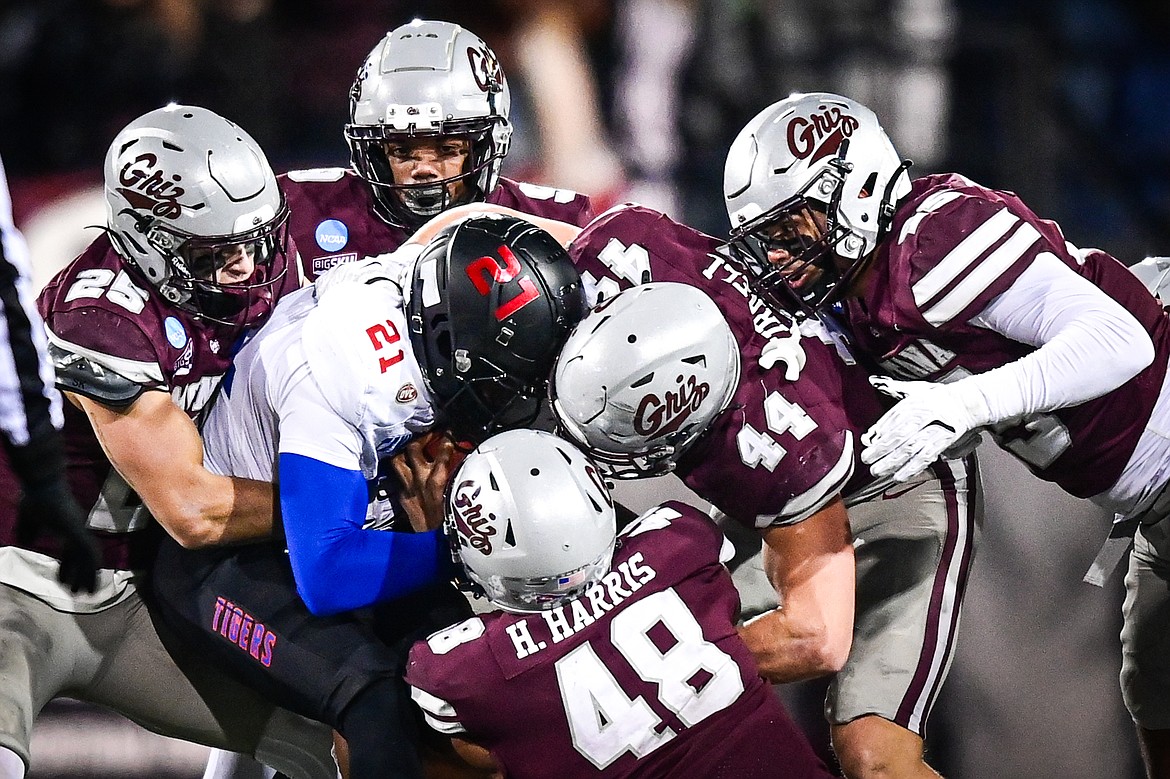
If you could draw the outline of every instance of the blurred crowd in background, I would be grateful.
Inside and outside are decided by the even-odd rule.
[[[1100,246],[1127,263],[1170,249],[1170,4],[1154,0],[382,0],[8,0],[0,3],[0,154],[8,167],[16,221],[27,233],[41,284],[94,236],[80,227],[102,223],[101,163],[111,138],[129,119],[172,100],[204,105],[239,123],[262,144],[277,170],[349,164],[343,135],[349,88],[361,59],[387,31],[416,15],[461,23],[484,38],[500,57],[513,94],[514,139],[505,174],[586,192],[600,206],[635,199],[717,236],[727,233],[720,186],[726,149],[737,132],[759,109],[793,91],[835,91],[873,106],[899,150],[915,161],[912,175],[954,169],[988,186],[1013,190],[1081,247]],[[928,744],[947,776],[1138,777],[1137,758],[1117,687],[1120,574],[1101,591],[1079,581],[1109,523],[1099,511],[1062,496],[989,451],[987,532],[974,577],[957,660]],[[792,702],[818,719],[816,691]]]

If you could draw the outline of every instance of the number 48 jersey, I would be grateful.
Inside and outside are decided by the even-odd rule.
[[[725,539],[709,518],[691,506],[671,501],[646,513],[621,534],[610,573],[582,596],[547,612],[525,615],[496,612],[474,617],[414,645],[405,677],[429,724],[440,732],[469,739],[492,751],[507,777],[738,777],[822,777],[830,775],[759,674],[733,623],[740,601],[729,574],[720,561]]]

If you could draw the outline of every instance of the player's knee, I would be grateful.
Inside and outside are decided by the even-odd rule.
[[[833,747],[844,774],[849,779],[905,779],[909,777],[939,777],[937,773],[926,764],[923,757],[922,741],[917,735],[885,719],[871,715],[833,729]]]

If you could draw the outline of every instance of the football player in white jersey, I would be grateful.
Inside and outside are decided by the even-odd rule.
[[[424,508],[375,493],[388,464],[413,441],[410,457],[430,458],[418,439],[438,429],[448,436],[429,472],[445,481],[453,441],[477,443],[496,431],[531,424],[542,406],[547,376],[559,347],[586,307],[580,280],[562,247],[547,233],[516,217],[485,216],[462,221],[438,232],[420,251],[413,243],[382,262],[378,276],[349,281],[350,263],[284,299],[268,322],[240,350],[203,427],[207,467],[216,472],[277,483],[284,542],[191,552],[169,542],[161,548],[153,579],[164,616],[189,644],[201,647],[240,678],[292,710],[332,726],[348,743],[350,777],[418,776],[421,768],[413,747],[416,732],[400,675],[412,639],[467,616],[467,601],[449,585],[451,562],[439,522],[441,507]]]
[[[946,451],[969,442],[983,429],[1040,477],[1112,511],[1136,527],[1124,606],[1122,692],[1138,730],[1150,776],[1170,777],[1170,631],[1166,620],[1170,574],[1170,439],[1164,434],[1170,424],[1170,319],[1137,278],[1105,251],[1080,249],[1067,241],[1058,225],[1035,214],[1012,193],[988,189],[958,174],[929,175],[914,180],[871,110],[845,96],[817,93],[793,95],[761,111],[741,132],[728,152],[724,196],[732,226],[732,242],[772,294],[811,311],[839,310],[849,324],[854,345],[882,375],[873,383],[901,401],[865,434],[862,458],[877,472],[905,481]]]

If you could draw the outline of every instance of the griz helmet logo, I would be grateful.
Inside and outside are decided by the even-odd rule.
[[[502,70],[498,61],[492,52],[484,47],[476,48],[468,47],[467,55],[474,79],[478,87],[485,93],[498,92],[502,90],[503,77]]]
[[[458,532],[471,547],[486,556],[491,554],[493,550],[492,538],[496,533],[496,529],[489,522],[495,519],[494,515],[484,515],[482,505],[478,500],[481,489],[473,480],[463,480],[455,488],[453,502],[455,524]]]
[[[634,419],[634,429],[650,441],[677,431],[689,417],[698,410],[711,391],[710,385],[706,382],[700,382],[696,376],[680,376],[676,377],[677,390],[665,392],[661,399],[657,394],[651,393],[644,396],[639,402]]]
[[[158,162],[156,155],[149,153],[143,153],[123,166],[119,173],[119,183],[124,185],[116,189],[134,209],[149,211],[155,217],[161,219],[174,219],[180,216],[184,207],[194,210],[202,207],[202,205],[192,206],[179,203],[179,198],[185,194],[185,189],[177,184],[183,178],[177,174],[172,174],[169,181],[166,175],[156,167]]]
[[[838,106],[826,106],[819,112],[806,117],[798,115],[791,119],[786,129],[786,133],[789,150],[799,160],[807,159],[811,163],[837,152],[843,140],[850,137],[860,124],[858,120]]]

